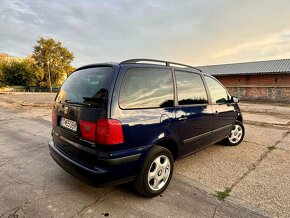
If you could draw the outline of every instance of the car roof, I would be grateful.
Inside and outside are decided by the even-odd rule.
[[[120,62],[111,62],[99,63],[87,65],[81,67],[76,69],[76,71],[83,69],[97,67],[104,67],[106,66],[115,67],[124,66],[122,65],[130,66],[149,67],[147,66],[170,68],[189,71],[192,72],[204,73],[200,70],[201,69],[192,66],[178,63],[169,61],[158,60],[154,59],[131,59]]]

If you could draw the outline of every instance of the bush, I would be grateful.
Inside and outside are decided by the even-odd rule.
[[[5,86],[3,85],[12,86],[30,86],[35,84],[35,75],[32,60],[28,59],[18,60],[12,59],[2,60],[0,63],[0,85]]]

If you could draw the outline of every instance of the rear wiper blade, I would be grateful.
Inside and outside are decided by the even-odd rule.
[[[90,100],[103,101],[106,97],[105,96],[101,96],[97,97],[93,96],[95,97],[83,97],[84,100]]]
[[[95,97],[83,97],[84,100],[96,100],[101,98]]]
[[[90,106],[92,105],[90,104],[82,103],[78,102],[74,102],[70,100],[65,100],[66,103],[79,105]]]

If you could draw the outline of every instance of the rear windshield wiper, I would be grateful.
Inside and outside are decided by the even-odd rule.
[[[84,100],[97,100],[101,98],[95,97],[83,97]]]
[[[101,97],[84,97],[82,98],[86,101],[103,101],[105,99],[105,95],[103,98],[103,96]]]
[[[90,104],[84,103],[76,102],[69,100],[65,100],[66,103],[79,105],[90,106],[92,105]]]

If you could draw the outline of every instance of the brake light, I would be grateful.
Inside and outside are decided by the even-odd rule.
[[[124,143],[124,141],[122,125],[119,120],[109,119],[100,119],[95,123],[81,120],[80,123],[81,137],[85,140],[86,140],[100,144],[119,144]]]
[[[56,127],[57,123],[57,114],[55,110],[52,110],[52,123],[53,127]]]
[[[82,121],[81,119],[80,124],[81,135],[84,140],[86,140],[90,141],[95,142],[96,130],[96,123],[86,121]]]
[[[97,122],[96,142],[96,143],[103,144],[119,144],[124,143],[123,131],[121,122],[117,120],[111,119],[99,119]]]

